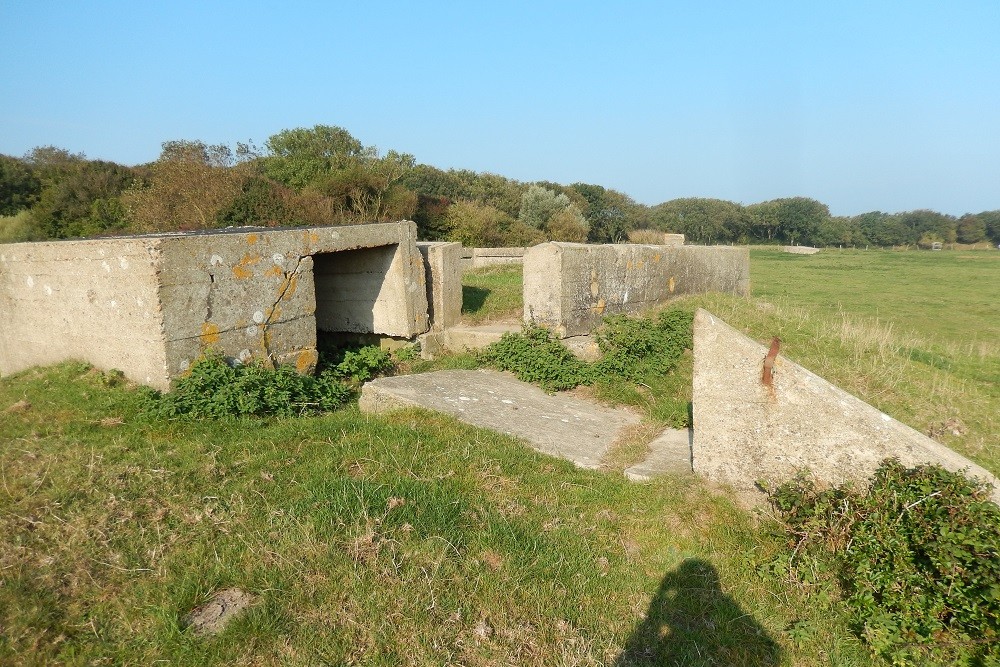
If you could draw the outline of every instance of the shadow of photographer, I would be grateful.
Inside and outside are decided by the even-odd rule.
[[[667,573],[650,605],[645,619],[636,627],[614,665],[619,667],[659,666],[676,665],[691,666],[702,665],[770,667],[779,664],[780,648],[753,617],[722,591],[716,569],[708,562],[697,559],[687,559],[675,570]]]

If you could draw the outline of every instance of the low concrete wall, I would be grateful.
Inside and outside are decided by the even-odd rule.
[[[587,334],[600,323],[603,316],[618,313],[630,313],[661,304],[676,296],[714,291],[744,295],[749,293],[749,254],[747,249],[723,246],[660,246],[625,244],[595,245],[550,242],[528,248],[524,261],[524,317],[550,329],[561,337]]]
[[[10,374],[38,365],[46,365],[70,359],[82,359],[104,369],[121,368],[133,380],[154,386],[163,386],[165,380],[166,354],[163,344],[164,318],[158,295],[161,252],[158,239],[134,238],[0,245],[0,374]]]
[[[424,265],[415,243],[416,227],[410,222],[304,229],[246,228],[219,231],[49,243],[0,245],[0,339],[0,373],[7,374],[30,366],[77,358],[104,369],[119,368],[132,380],[165,390],[207,347],[239,359],[261,358],[271,363],[292,363],[303,372],[316,364],[316,331],[372,333],[411,339],[428,328]]]
[[[784,246],[784,252],[792,254],[798,254],[811,255],[820,252],[819,248],[804,246]]]
[[[440,331],[458,325],[461,319],[462,297],[462,244],[455,242],[418,242],[417,246],[424,260],[426,289],[431,331]]]
[[[905,464],[936,463],[951,471],[967,470],[969,474],[986,480],[994,486],[993,499],[1000,501],[1000,484],[992,474],[957,453],[883,413],[779,354],[771,386],[762,383],[763,363],[768,350],[705,310],[698,310],[694,321],[693,440],[693,470],[711,479],[730,485],[751,502],[764,501],[754,484],[759,480],[777,484],[789,480],[800,470],[808,470],[819,479],[831,484],[866,481],[884,458],[897,457]]]
[[[522,264],[526,247],[505,247],[503,248],[465,248],[462,253],[462,269],[466,270],[496,265]]]

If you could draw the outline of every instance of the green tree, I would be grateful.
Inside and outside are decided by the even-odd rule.
[[[524,224],[492,206],[473,201],[457,201],[449,207],[446,217],[446,223],[449,229],[449,240],[461,242],[465,247],[516,247],[532,245],[545,239],[541,232]]]
[[[321,178],[340,170],[348,168],[359,160],[373,158],[372,149],[366,147],[343,128],[325,125],[317,125],[310,129],[300,128],[284,130],[270,137],[265,144],[269,154],[264,160],[264,170],[267,175],[277,181],[296,189],[301,189]]]
[[[25,157],[41,182],[41,191],[37,202],[31,209],[33,224],[45,238],[68,238],[120,232],[127,227],[127,218],[118,198],[135,179],[135,173],[129,168],[107,161],[89,161],[81,154],[72,154],[63,149],[47,146],[34,149]]]
[[[987,239],[986,223],[980,216],[971,214],[966,214],[959,219],[956,224],[956,233],[957,241],[961,243],[972,244],[978,243]]]
[[[620,243],[626,240],[630,231],[640,226],[642,207],[629,197],[619,192],[596,185],[581,183],[575,183],[570,186],[583,200],[582,212],[589,223],[588,241],[595,243]]]
[[[12,216],[22,210],[30,207],[37,199],[41,191],[41,183],[30,166],[24,160],[5,155],[0,155],[0,216]]]
[[[666,232],[683,233],[689,242],[700,244],[727,243],[745,238],[747,217],[742,207],[738,204],[724,200],[705,198],[683,198],[669,201],[652,207],[650,215],[653,226]]]
[[[987,238],[993,243],[1000,244],[1000,210],[983,211],[977,215],[984,223]]]

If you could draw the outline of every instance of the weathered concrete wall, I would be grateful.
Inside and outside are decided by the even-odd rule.
[[[208,346],[240,359],[261,358],[294,365],[303,372],[312,368],[316,361],[316,330],[412,337],[428,329],[423,263],[415,244],[415,225],[391,223],[340,227],[297,229],[239,229],[207,234],[181,235],[164,238],[161,297],[164,311],[168,373],[172,377],[184,371]]]
[[[524,261],[524,317],[550,329],[562,337],[588,334],[605,315],[636,312],[662,303],[676,296],[714,291],[745,295],[749,290],[749,254],[747,249],[722,246],[660,246],[625,244],[595,245],[550,242],[528,248]]]
[[[425,270],[426,291],[431,330],[440,331],[458,325],[461,319],[462,297],[462,244],[454,242],[418,242],[417,246],[424,260]]]
[[[167,382],[163,343],[163,314],[159,304],[157,273],[161,253],[160,240],[155,238],[134,238],[64,242],[27,243],[0,245],[0,373],[9,374],[34,366],[51,364],[70,359],[84,360],[102,368],[119,368],[133,380],[154,386],[162,386]]]
[[[135,381],[163,389],[208,347],[239,359],[261,358],[277,363],[291,363],[304,372],[315,365],[317,330],[366,333],[411,338],[428,329],[424,266],[416,245],[414,223],[387,223],[343,227],[299,229],[247,228],[207,232],[98,240],[0,246],[0,328],[0,372],[8,373],[33,365],[77,357],[102,368],[119,368]]]
[[[885,457],[898,457],[904,464],[937,463],[952,471],[967,469],[972,476],[988,479],[994,486],[994,500],[1000,500],[1000,484],[992,474],[953,451],[883,413],[779,354],[771,387],[762,384],[762,369],[768,349],[743,335],[707,311],[699,310],[694,322],[693,439],[693,470],[711,479],[729,484],[746,498],[763,500],[754,488],[757,480],[778,484],[792,478],[798,470],[808,469],[818,478],[832,484],[867,480]]]

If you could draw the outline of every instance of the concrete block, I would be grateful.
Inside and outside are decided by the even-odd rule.
[[[439,331],[458,325],[461,319],[462,295],[462,244],[454,242],[418,242],[417,246],[424,260],[427,299],[431,331]]]
[[[628,244],[597,245],[549,242],[529,248],[524,257],[524,319],[546,327],[561,337],[588,334],[607,314],[634,313],[663,303],[676,296],[714,291],[745,295],[749,292],[749,254],[748,249],[724,246],[663,246]]]
[[[951,471],[967,470],[967,474],[987,481],[994,486],[993,500],[1000,500],[1000,484],[991,473],[948,448],[901,423],[779,354],[771,386],[762,383],[763,363],[768,350],[705,310],[697,311],[694,324],[693,439],[693,466],[696,473],[730,485],[750,501],[763,501],[762,494],[756,493],[755,482],[781,483],[792,478],[798,470],[808,470],[819,479],[832,484],[868,479],[884,458],[897,457],[907,466],[934,462]]]
[[[819,248],[804,246],[784,246],[784,252],[792,254],[800,254],[811,255],[820,252]]]

